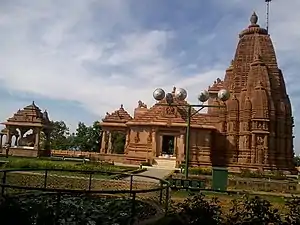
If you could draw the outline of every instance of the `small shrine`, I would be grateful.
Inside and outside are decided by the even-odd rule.
[[[45,156],[49,156],[51,151],[50,147],[50,143],[51,123],[49,119],[47,111],[42,112],[38,106],[37,107],[33,101],[32,104],[25,107],[21,110],[20,109],[10,118],[6,122],[0,123],[6,126],[1,130],[0,135],[0,145],[2,154],[5,154],[17,156],[25,156],[32,157]]]

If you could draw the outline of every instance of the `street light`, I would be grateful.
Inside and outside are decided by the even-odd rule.
[[[166,99],[167,104],[162,103],[158,103],[159,105],[164,106],[185,107],[187,110],[187,119],[186,123],[187,123],[185,153],[186,151],[185,158],[185,179],[188,179],[189,158],[190,152],[190,135],[191,117],[192,117],[204,108],[213,107],[226,107],[223,105],[204,105],[203,103],[205,102],[211,97],[209,92],[206,90],[201,91],[199,95],[198,96],[198,100],[203,104],[193,104],[195,105],[187,104],[174,104],[174,98],[179,100],[182,101],[186,99],[187,97],[187,92],[186,90],[182,88],[178,88],[176,89],[174,94],[170,93],[166,94],[164,90],[162,88],[158,88],[153,91],[153,96],[155,100],[160,101],[164,99]],[[225,89],[221,89],[214,98],[215,97],[224,102],[228,100],[230,97],[230,93],[229,91]],[[192,108],[199,108],[197,111],[192,114]]]

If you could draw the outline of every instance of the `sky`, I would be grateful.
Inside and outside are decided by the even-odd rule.
[[[101,120],[106,113],[118,109],[122,103],[125,109],[132,113],[139,99],[149,105],[153,104],[152,93],[155,88],[161,87],[170,92],[173,86],[185,88],[188,92],[188,102],[197,103],[197,94],[218,78],[224,78],[225,71],[234,55],[238,39],[238,33],[249,25],[249,19],[253,11],[257,11],[260,26],[265,27],[265,0],[187,0],[42,0],[16,0],[10,1],[0,0],[0,99],[1,105],[0,120],[4,121],[20,108],[35,102],[41,109],[48,109],[50,120],[64,120],[71,129],[75,129],[80,120],[89,125],[96,120]],[[288,93],[291,99],[295,121],[295,150],[300,154],[300,139],[296,137],[300,132],[300,119],[297,115],[300,111],[300,91],[297,77],[300,70],[300,13],[300,0],[274,0],[271,5],[270,20],[270,32],[277,55],[278,64],[283,71]]]

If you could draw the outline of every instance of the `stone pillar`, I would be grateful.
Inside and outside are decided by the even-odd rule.
[[[251,154],[251,163],[254,164],[256,160],[256,138],[255,134],[252,134],[251,147],[251,152],[250,150]]]
[[[157,140],[156,136],[157,138],[157,133],[155,129],[153,129],[152,132],[152,153],[153,157],[157,157]]]
[[[269,141],[268,139],[268,135],[265,135],[264,140],[264,164],[268,164],[269,165],[271,164],[269,160],[269,153],[268,149],[269,151],[268,146]]]
[[[101,146],[100,153],[105,153],[106,147],[106,139],[107,131],[103,131],[102,134]]]
[[[109,135],[108,142],[108,146],[107,153],[110,153],[111,155],[112,151],[112,133],[110,130]]]
[[[177,160],[178,150],[178,136],[175,136],[174,139],[174,149],[173,158],[175,156]]]
[[[35,138],[34,149],[38,151],[40,150],[40,129],[36,129],[35,134]]]
[[[6,140],[5,144],[11,144],[11,132],[9,128],[8,127],[6,136]]]
[[[18,146],[18,141],[19,135],[15,135],[15,141],[14,145],[17,146]]]
[[[181,134],[179,138],[178,145],[178,150],[177,154],[178,160],[180,163],[185,160],[185,135],[183,134]]]
[[[0,152],[2,152],[3,146],[2,147],[3,143],[2,142],[4,134],[0,134]]]

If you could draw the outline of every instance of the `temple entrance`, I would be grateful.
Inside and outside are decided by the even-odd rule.
[[[174,138],[175,140],[174,136],[167,135],[163,135],[162,142],[162,156],[166,155],[171,156],[175,155],[174,154],[174,147],[175,149],[174,142]]]
[[[126,138],[126,133],[117,131],[113,131],[115,132],[112,132],[111,142],[112,148],[111,153],[116,154],[124,154]]]

